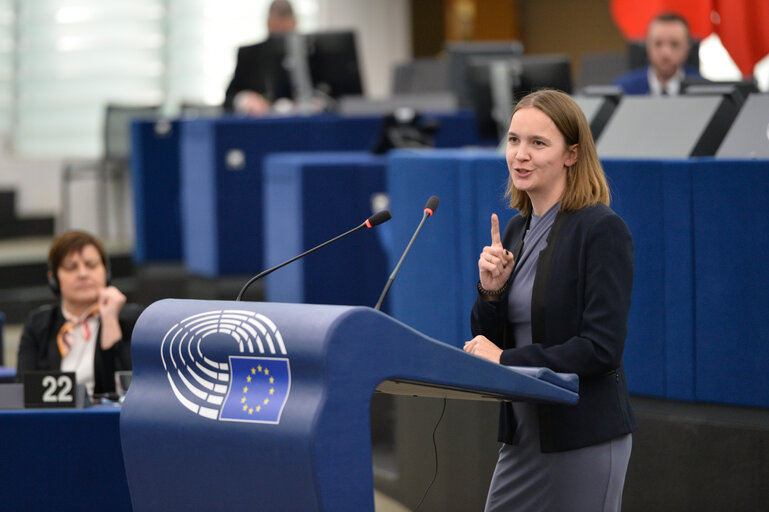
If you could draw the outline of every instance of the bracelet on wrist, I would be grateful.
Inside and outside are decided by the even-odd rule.
[[[482,285],[479,279],[477,286],[478,291],[482,296],[486,297],[497,298],[501,296],[506,290],[507,286],[507,282],[498,290],[494,291],[485,289]]]

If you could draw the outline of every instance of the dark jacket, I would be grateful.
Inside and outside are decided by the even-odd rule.
[[[240,47],[237,54],[236,67],[231,81],[226,91],[224,105],[225,111],[232,111],[234,107],[233,102],[237,93],[246,90],[259,93],[271,102],[283,97],[291,98],[291,91],[289,77],[283,63],[285,52],[285,38],[273,35],[266,40],[253,45]]]
[[[471,315],[472,335],[483,334],[503,349],[500,362],[504,365],[546,367],[558,372],[576,373],[580,378],[580,396],[578,405],[539,405],[541,451],[546,452],[566,451],[604,442],[635,430],[636,424],[629,400],[622,361],[633,282],[633,249],[631,235],[624,221],[605,205],[597,205],[574,212],[559,212],[548,236],[546,249],[539,254],[532,294],[532,345],[516,348],[512,330],[507,320],[508,291],[498,301],[486,302],[478,296]],[[526,219],[519,214],[508,223],[502,239],[503,245],[518,255]],[[502,403],[499,440],[512,445],[516,426],[511,403]]]
[[[648,77],[648,67],[644,67],[629,72],[617,78],[613,81],[613,85],[620,86],[627,95],[646,95],[650,93],[650,87]],[[697,69],[688,66],[684,68],[685,79],[703,79]]]
[[[60,370],[61,366],[61,357],[56,340],[57,334],[65,321],[59,304],[52,304],[35,309],[28,316],[23,331],[19,347],[17,369],[17,380],[22,381],[24,372],[29,371]],[[126,303],[121,310],[118,319],[124,337],[108,350],[101,349],[101,327],[95,339],[97,343],[94,359],[94,394],[115,392],[114,371],[131,370],[130,340],[134,326],[141,312],[141,307],[135,304]]]

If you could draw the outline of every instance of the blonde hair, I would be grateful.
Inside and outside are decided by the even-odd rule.
[[[552,120],[564,138],[568,147],[576,144],[578,149],[577,162],[567,169],[567,183],[561,200],[560,211],[573,211],[600,203],[610,205],[610,193],[603,169],[599,160],[594,140],[585,116],[578,104],[567,94],[554,90],[540,90],[527,95],[516,104],[513,115],[519,110],[525,108],[537,108]],[[533,210],[528,194],[515,188],[511,177],[509,175],[506,193],[510,200],[510,206],[526,216]]]

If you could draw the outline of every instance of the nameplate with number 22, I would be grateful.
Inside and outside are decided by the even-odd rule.
[[[75,394],[76,388],[75,372],[47,371],[34,371],[24,373],[24,402],[25,408],[76,408]]]

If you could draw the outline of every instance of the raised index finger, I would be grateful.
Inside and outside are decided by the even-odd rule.
[[[498,245],[501,246],[501,241],[499,227],[499,223],[498,218],[496,214],[491,214],[491,236],[492,246]]]

